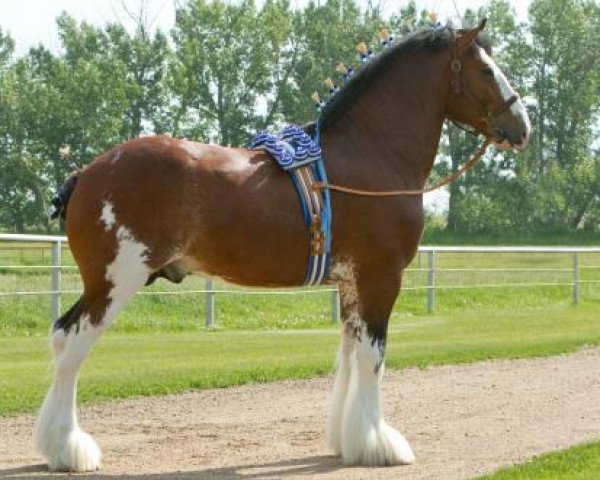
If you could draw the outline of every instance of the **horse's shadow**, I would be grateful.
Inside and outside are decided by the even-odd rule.
[[[87,474],[76,474],[75,478],[92,478],[96,480],[112,480],[116,479],[125,480],[177,480],[200,479],[267,479],[285,478],[291,476],[311,476],[333,472],[344,467],[339,458],[332,456],[311,456],[303,458],[268,463],[248,465],[239,465],[217,468],[208,468],[200,470],[169,472],[153,474],[104,474],[100,472]],[[70,478],[72,474],[56,472],[50,472],[45,464],[37,464],[7,469],[0,469],[0,479],[28,479],[32,477],[39,478]]]

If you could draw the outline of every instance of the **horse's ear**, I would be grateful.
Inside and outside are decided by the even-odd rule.
[[[465,52],[475,40],[480,31],[482,31],[486,25],[487,19],[483,18],[477,26],[471,29],[465,30],[461,32],[456,41],[457,41],[458,51],[461,53]]]

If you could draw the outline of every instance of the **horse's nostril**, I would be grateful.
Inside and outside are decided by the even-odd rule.
[[[503,129],[499,127],[495,127],[492,131],[494,135],[495,135],[497,139],[504,139],[505,137],[505,133]]]

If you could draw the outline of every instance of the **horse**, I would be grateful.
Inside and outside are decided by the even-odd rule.
[[[56,371],[35,425],[35,444],[52,470],[87,471],[99,469],[102,453],[93,438],[79,427],[76,410],[76,386],[79,369],[95,342],[141,287],[161,277],[177,283],[192,272],[249,287],[287,287],[303,285],[310,240],[298,206],[298,198],[290,180],[265,152],[197,143],[184,139],[156,136],[129,140],[100,155],[66,182],[60,209],[65,221],[69,244],[83,281],[83,293],[77,302],[53,324],[51,339]],[[472,28],[456,29],[449,26],[422,29],[400,39],[362,67],[320,112],[319,124],[306,126],[308,133],[318,133],[330,183],[374,191],[423,188],[432,167],[445,119],[466,124],[501,148],[524,149],[530,135],[530,122],[522,102],[492,58],[489,45],[480,33],[486,25],[484,21]],[[341,338],[326,434],[327,447],[347,465],[383,465],[410,464],[416,458],[407,440],[384,420],[380,398],[389,316],[401,288],[402,274],[415,255],[424,228],[422,195],[367,197],[332,191],[331,271],[326,282],[339,287],[341,310]]]

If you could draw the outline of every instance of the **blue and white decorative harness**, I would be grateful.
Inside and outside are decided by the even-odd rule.
[[[300,127],[296,125],[287,125],[277,136],[265,131],[259,132],[254,138],[248,148],[256,150],[262,150],[270,154],[281,169],[289,174],[299,198],[305,223],[308,229],[310,238],[310,253],[304,285],[319,285],[328,277],[331,259],[331,220],[332,216],[330,196],[329,191],[325,189],[316,189],[312,187],[317,183],[328,183],[319,142],[319,129],[317,124],[316,135],[314,140]]]

